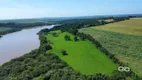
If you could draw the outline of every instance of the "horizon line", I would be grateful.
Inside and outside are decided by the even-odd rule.
[[[53,17],[37,17],[29,18],[31,17],[27,18],[20,18],[6,19],[0,19],[0,21],[9,20],[18,20],[31,19],[39,19],[48,18],[52,19],[59,18],[73,18],[86,17],[91,17],[95,16],[93,17],[101,16],[99,17],[104,16],[108,17],[111,16],[130,16],[139,15],[140,16],[141,15],[142,17],[142,13],[132,14],[128,14],[130,13],[126,14],[110,14],[102,15],[104,14],[100,15],[90,15],[86,16],[88,15],[82,16],[84,15],[80,16],[63,16],[59,17],[61,16]]]

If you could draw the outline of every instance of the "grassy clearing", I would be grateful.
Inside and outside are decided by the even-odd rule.
[[[50,32],[47,36],[46,34],[47,39],[51,41],[52,43],[52,47],[54,48],[50,51],[48,52],[55,53],[57,55],[74,69],[77,71],[81,72],[83,74],[89,75],[97,73],[102,73],[106,74],[111,75],[112,72],[117,69],[117,66],[104,54],[97,49],[90,41],[86,40],[84,41],[80,40],[76,42],[74,40],[74,36],[71,34],[67,32],[61,33],[60,31],[56,32],[58,31],[55,32],[58,33],[58,37],[55,37],[51,34],[54,32]],[[70,35],[71,39],[71,41],[66,41],[64,38],[65,35]],[[68,55],[64,56],[63,56],[61,52],[62,50],[66,50],[66,51]]]
[[[103,21],[109,22],[113,22],[115,20],[111,19],[107,19]]]
[[[132,19],[128,20],[120,22],[109,24],[103,26],[93,27],[99,30],[109,31],[122,33],[129,34],[133,35],[142,36],[142,19]]]
[[[0,32],[3,32],[11,30],[11,28],[0,27]]]
[[[142,63],[141,65],[142,61],[142,36],[138,36],[123,34],[114,32],[110,32],[101,30],[98,30],[94,28],[82,28],[84,29],[80,29],[79,31],[84,33],[89,34],[92,36],[101,43],[103,47],[104,47],[110,52],[116,56],[119,60],[127,64],[131,67],[133,71],[137,73],[138,75],[142,76]]]

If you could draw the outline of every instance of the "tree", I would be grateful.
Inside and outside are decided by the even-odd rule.
[[[39,52],[44,54],[47,50],[51,50],[52,48],[52,46],[48,44],[44,44],[40,46],[39,51]]]
[[[58,34],[54,32],[52,34],[54,37],[58,37]]]
[[[64,38],[66,41],[70,41],[71,39],[69,35],[65,35]]]
[[[106,23],[103,19],[101,22],[102,26],[103,25],[107,23],[107,21]]]
[[[76,28],[73,32],[74,35],[77,35],[78,31]]]
[[[45,44],[44,46],[45,50],[49,50],[52,49],[52,46],[48,44]]]
[[[63,56],[68,55],[66,51],[64,50],[62,50],[62,55],[65,55]]]
[[[78,41],[79,40],[77,36],[75,36],[74,39],[74,41]]]

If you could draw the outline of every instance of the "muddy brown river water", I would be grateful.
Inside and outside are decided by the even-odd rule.
[[[19,57],[27,53],[28,53],[33,50],[38,48],[40,45],[39,36],[37,34],[39,31],[45,28],[51,29],[50,28],[54,27],[54,25],[50,25],[48,26],[42,26],[33,28],[25,29],[24,29],[20,31],[4,35],[1,39],[0,37],[0,65],[1,65],[6,62],[9,61],[14,58]]]

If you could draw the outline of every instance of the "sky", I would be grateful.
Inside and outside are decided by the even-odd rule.
[[[33,18],[50,17],[67,17],[84,16],[88,16],[103,15],[107,15],[124,14],[141,14],[142,12],[142,0],[0,0],[0,19],[14,19],[29,18]]]

